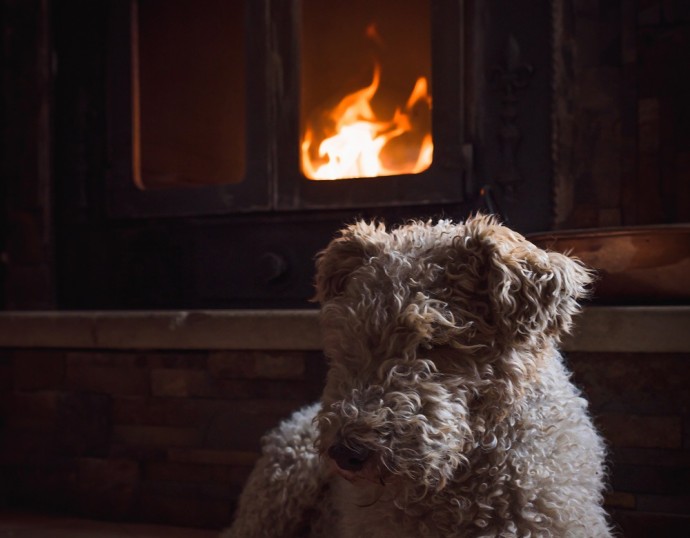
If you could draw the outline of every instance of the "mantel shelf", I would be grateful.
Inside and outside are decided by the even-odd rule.
[[[13,348],[170,349],[320,350],[321,344],[317,310],[194,310],[186,311],[16,311],[0,313],[0,347]],[[636,307],[599,307],[586,308],[576,321],[575,333],[563,343],[563,350],[595,352],[690,352],[690,306]]]

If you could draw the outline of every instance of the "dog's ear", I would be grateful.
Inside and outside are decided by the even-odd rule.
[[[593,273],[579,260],[554,252],[547,252],[522,239],[515,243],[510,242],[496,246],[491,258],[489,278],[491,292],[490,296],[498,321],[514,340],[528,340],[534,337],[548,336],[557,340],[571,330],[573,316],[579,311],[579,301],[589,294],[589,286],[593,280]]]
[[[501,341],[517,343],[538,340],[544,337],[551,337],[557,340],[571,329],[573,316],[579,311],[579,301],[589,294],[588,286],[593,282],[593,272],[578,260],[559,253],[543,251],[515,232],[487,217],[476,217],[465,223],[465,242],[482,260],[480,265],[485,273],[484,281],[492,319],[490,323],[494,326]]]
[[[339,236],[332,240],[326,248],[317,254],[315,283],[316,293],[313,300],[322,303],[343,293],[351,275],[369,259],[381,252],[383,235],[387,235],[384,224],[368,223],[361,220],[339,231]]]

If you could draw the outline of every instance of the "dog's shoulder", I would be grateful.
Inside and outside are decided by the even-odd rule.
[[[262,453],[246,483],[239,505],[234,525],[223,536],[227,538],[240,537],[244,538],[273,536],[278,537],[301,536],[319,516],[314,511],[328,487],[327,476],[322,460],[314,449],[316,433],[313,420],[321,405],[317,403],[294,412],[291,417],[282,422],[262,438]]]

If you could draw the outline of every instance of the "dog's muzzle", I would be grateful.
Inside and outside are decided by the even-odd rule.
[[[328,455],[337,465],[341,469],[345,471],[356,472],[362,470],[371,453],[368,448],[336,443],[331,446],[328,450]]]

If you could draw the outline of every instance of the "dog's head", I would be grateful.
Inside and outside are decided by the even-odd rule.
[[[538,374],[539,361],[569,328],[592,275],[577,261],[557,253],[543,251],[489,217],[477,216],[461,224],[414,222],[388,232],[383,225],[361,222],[348,227],[318,256],[316,284],[325,348],[331,364],[318,418],[318,449],[333,460],[340,473],[349,479],[398,484],[408,500],[442,489],[475,447],[496,443],[492,427],[509,412],[531,378]]]

